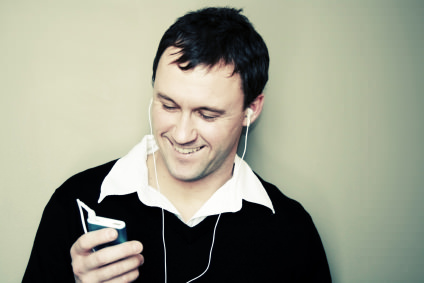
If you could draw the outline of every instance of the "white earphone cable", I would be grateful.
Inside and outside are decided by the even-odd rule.
[[[214,227],[213,236],[212,242],[209,254],[209,259],[208,264],[205,270],[198,276],[186,282],[187,283],[188,283],[192,282],[196,280],[205,274],[208,270],[210,266],[212,254],[213,246],[214,246],[216,230],[218,223],[219,220],[221,216],[221,214],[219,214],[216,222]]]
[[[194,278],[185,283],[190,283],[196,280],[204,275],[208,270],[210,266],[211,262],[212,253],[214,245],[217,226],[221,216],[221,214],[219,214],[216,222],[214,227],[213,234],[212,242],[209,254],[209,258],[207,266],[205,270],[201,274]],[[166,249],[165,236],[164,213],[163,205],[161,208],[162,218],[162,239],[164,251],[164,282],[167,283],[167,264]],[[244,148],[241,160],[243,160],[246,152],[247,146],[247,140],[250,123],[250,115],[246,118],[248,119],[246,129]],[[157,189],[160,194],[160,188],[158,178],[156,162],[155,154],[153,151],[153,158],[155,178]],[[153,99],[150,100],[148,113],[148,117],[150,129],[150,133],[153,137],[152,123],[151,118],[151,110]],[[238,163],[237,172],[240,167],[241,162]]]
[[[164,251],[164,282],[167,283],[167,261],[166,250],[165,235],[164,214],[164,210],[162,205],[161,209],[162,219],[162,239]],[[155,179],[158,192],[160,193],[160,188],[158,180],[157,168],[156,163],[155,152],[153,152],[153,159],[154,165]],[[152,137],[153,135],[152,125],[151,116],[151,109],[153,101],[153,98],[151,98],[149,105],[148,113],[148,117],[150,129],[150,133]]]

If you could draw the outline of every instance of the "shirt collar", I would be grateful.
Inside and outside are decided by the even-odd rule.
[[[106,196],[113,195],[126,195],[136,192],[141,202],[147,206],[160,207],[170,212],[176,214],[179,218],[179,213],[168,199],[155,189],[148,185],[148,171],[146,163],[147,156],[152,153],[159,149],[158,148],[152,135],[146,135],[128,154],[118,160],[103,181],[98,202],[100,203]],[[210,215],[214,215],[226,212],[236,212],[241,209],[243,200],[265,206],[275,212],[272,203],[261,182],[253,172],[247,163],[236,155],[235,160],[233,177],[214,193],[208,201],[200,208],[187,225],[194,226],[206,217]]]

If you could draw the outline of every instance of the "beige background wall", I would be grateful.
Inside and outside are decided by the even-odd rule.
[[[253,168],[265,178],[279,186],[287,195],[300,201],[312,215],[323,240],[335,282],[422,282],[424,275],[424,211],[422,203],[424,199],[424,150],[423,116],[424,88],[424,3],[417,1],[250,1],[245,0],[211,1],[186,0],[150,1],[86,0],[62,1],[0,0],[0,97],[1,149],[0,212],[1,227],[0,282],[19,282],[24,271],[43,208],[54,190],[67,178],[77,172],[122,156],[147,132],[147,104],[151,91],[151,65],[159,39],[165,30],[177,17],[190,10],[214,4],[242,7],[267,42],[271,57],[270,80],[266,90],[266,108],[250,136],[247,157]]]

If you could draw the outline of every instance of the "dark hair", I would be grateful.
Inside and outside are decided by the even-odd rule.
[[[163,53],[167,48],[172,46],[180,49],[181,56],[174,63],[179,65],[180,69],[187,70],[194,68],[198,65],[203,65],[212,67],[219,63],[231,64],[234,65],[234,74],[238,73],[241,77],[244,96],[244,107],[249,106],[258,95],[262,93],[268,79],[269,56],[267,48],[262,38],[256,31],[245,15],[241,15],[241,10],[226,7],[224,8],[205,8],[197,11],[191,12],[181,17],[166,31],[161,40],[153,63],[153,71],[152,82],[154,82],[159,61]]]

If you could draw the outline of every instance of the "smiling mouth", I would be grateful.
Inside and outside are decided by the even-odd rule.
[[[182,154],[191,154],[196,152],[203,148],[203,146],[198,147],[194,148],[181,148],[174,145],[174,149],[178,152]]]

